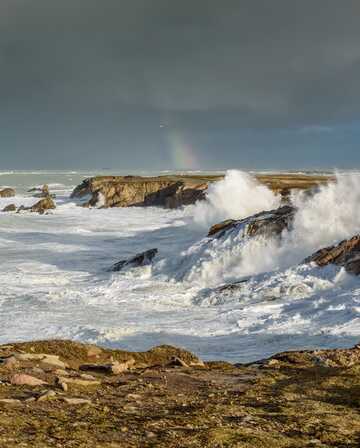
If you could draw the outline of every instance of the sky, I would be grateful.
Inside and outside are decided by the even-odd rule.
[[[0,0],[0,169],[72,169],[77,168],[142,169],[222,169],[231,168],[264,169],[360,168],[360,0],[98,0]]]

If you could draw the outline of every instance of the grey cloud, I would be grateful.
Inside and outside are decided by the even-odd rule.
[[[2,0],[0,4],[0,115],[8,127],[26,121],[31,128],[52,119],[66,130],[74,119],[78,124],[80,134],[82,127],[102,123],[104,134],[116,132],[116,122],[125,133],[165,118],[172,126],[192,130],[240,128],[260,128],[324,126],[360,119],[360,4],[358,0],[195,0],[172,1],[162,0]]]

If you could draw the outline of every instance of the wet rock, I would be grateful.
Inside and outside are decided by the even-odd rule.
[[[17,209],[15,204],[10,204],[6,206],[5,206],[2,211],[5,212],[15,212]]]
[[[50,196],[46,196],[48,197],[42,199],[35,204],[31,207],[28,209],[32,212],[35,212],[40,214],[44,214],[46,210],[51,210],[56,208],[56,206],[53,200]]]
[[[132,358],[124,362],[118,362],[116,361],[112,363],[106,364],[85,364],[80,366],[79,369],[83,371],[91,371],[100,373],[117,375],[122,373],[134,366],[136,360],[132,359]]]
[[[247,218],[239,220],[229,220],[216,224],[210,228],[208,235],[210,237],[220,238],[227,232],[234,229],[238,231],[242,230],[244,236],[255,237],[253,236],[280,237],[284,230],[290,230],[293,222],[296,211],[297,208],[287,205],[274,210],[261,212]]]
[[[33,376],[25,374],[13,374],[10,379],[10,383],[13,385],[20,385],[35,386],[39,386],[47,384],[46,382]]]
[[[154,248],[138,254],[131,258],[127,260],[124,260],[120,261],[113,265],[110,271],[115,272],[121,271],[123,269],[127,267],[136,267],[145,266],[151,264],[152,261],[158,252],[158,249]]]
[[[360,235],[357,235],[348,240],[345,240],[336,245],[321,249],[303,261],[305,263],[309,263],[313,262],[320,267],[323,267],[332,264],[339,266],[344,267],[346,271],[352,274],[359,275],[360,273]]]
[[[33,197],[40,198],[45,198],[49,197],[54,198],[57,196],[55,194],[51,194],[49,190],[49,188],[47,184],[45,184],[40,188],[33,188],[30,190],[28,191],[34,193],[33,196]]]
[[[15,190],[11,188],[7,188],[0,190],[0,198],[5,198],[14,197],[16,194]]]

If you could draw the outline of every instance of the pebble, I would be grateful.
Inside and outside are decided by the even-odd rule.
[[[96,386],[101,384],[101,382],[96,380],[87,380],[79,378],[59,377],[58,376],[57,381],[59,384],[62,383],[73,384],[79,386],[87,387],[88,386]]]

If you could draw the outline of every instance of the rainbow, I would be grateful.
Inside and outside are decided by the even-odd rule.
[[[166,132],[166,140],[170,151],[170,155],[172,163],[174,169],[181,170],[197,169],[200,165],[198,160],[194,149],[190,142],[185,138],[185,136],[178,131],[173,129]]]

